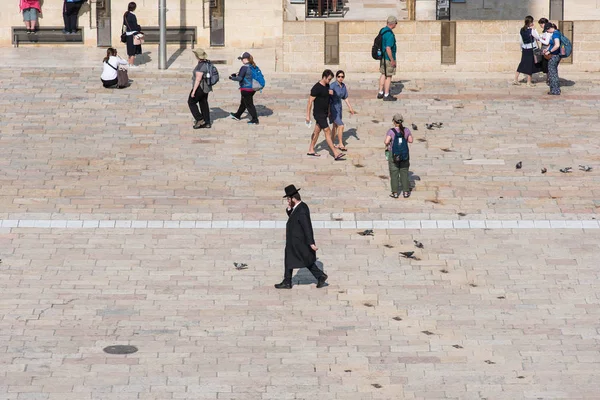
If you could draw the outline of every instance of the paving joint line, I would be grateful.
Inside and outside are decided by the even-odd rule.
[[[598,220],[488,220],[451,219],[447,220],[376,220],[330,221],[318,220],[312,221],[313,229],[600,229],[600,224]],[[286,220],[212,220],[199,221],[179,220],[89,220],[8,219],[0,221],[0,228],[16,229],[21,228],[70,229],[284,229],[286,225]]]

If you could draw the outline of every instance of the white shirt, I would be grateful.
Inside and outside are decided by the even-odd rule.
[[[537,31],[537,30],[532,28],[531,30],[531,34],[534,40],[534,41],[533,43],[525,44],[521,35],[519,33],[520,42],[522,50],[523,49],[529,49],[536,48],[538,47],[536,41],[541,41],[541,39]]]
[[[552,37],[552,33],[547,32],[543,32],[539,40],[541,42],[542,46],[543,50],[544,49],[548,48],[550,41]]]
[[[128,62],[119,57],[115,56],[111,56],[107,62],[111,65],[107,65],[107,63],[103,63],[103,71],[101,77],[102,81],[109,81],[117,79],[117,70],[111,67],[114,67],[118,69],[119,65],[126,65]]]

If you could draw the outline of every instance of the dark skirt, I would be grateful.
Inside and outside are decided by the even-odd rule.
[[[540,72],[541,68],[534,63],[533,53],[533,49],[522,49],[522,54],[521,61],[517,69],[517,72],[527,75],[532,75],[536,73]]]
[[[130,56],[134,56],[140,54],[142,54],[142,46],[140,45],[134,45],[134,35],[128,35],[127,37],[126,35],[127,55]]]

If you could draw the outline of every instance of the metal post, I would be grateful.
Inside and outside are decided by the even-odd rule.
[[[159,0],[159,8],[158,6],[159,14],[159,27],[160,31],[159,40],[159,69],[167,69],[166,44],[166,0]]]

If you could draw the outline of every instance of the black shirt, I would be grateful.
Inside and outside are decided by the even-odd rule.
[[[330,88],[328,84],[324,86],[318,81],[313,87],[310,94],[313,97],[315,97],[313,113],[314,116],[327,116],[329,113],[329,96],[330,98],[329,92]]]

